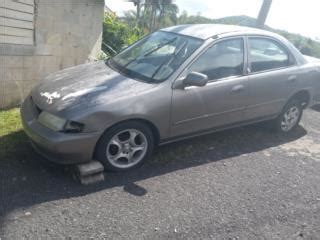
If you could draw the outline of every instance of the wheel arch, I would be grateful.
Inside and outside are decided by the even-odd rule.
[[[96,154],[96,149],[99,142],[101,138],[107,131],[116,126],[124,123],[133,122],[139,122],[144,124],[148,126],[152,132],[154,140],[155,146],[156,146],[159,144],[160,140],[160,134],[159,130],[156,126],[155,124],[148,120],[141,118],[131,118],[133,119],[129,119],[123,120],[114,124],[110,126],[106,129],[103,132],[100,136],[98,140],[95,145],[93,153],[93,158],[95,158]]]
[[[296,100],[301,100],[301,101],[303,104],[303,108],[304,108],[308,107],[311,101],[311,93],[306,89],[302,89],[297,92],[292,96],[291,96],[287,102],[288,103],[293,100],[295,99]]]

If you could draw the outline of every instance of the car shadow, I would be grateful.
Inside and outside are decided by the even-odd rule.
[[[149,191],[141,187],[136,183],[141,180],[151,178],[179,170],[219,161],[249,153],[261,151],[276,146],[296,140],[307,134],[306,130],[300,126],[294,133],[286,136],[272,132],[262,124],[258,124],[203,136],[159,147],[155,152],[152,158],[145,165],[138,169],[123,173],[105,173],[106,180],[100,183],[87,186],[82,186],[72,178],[72,167],[68,167],[52,164],[44,160],[32,149],[24,132],[20,131],[0,138],[0,184],[0,229],[5,217],[11,212],[18,208],[23,209],[36,204],[62,199],[80,196],[118,186],[123,187],[123,190],[136,196],[143,196]]]

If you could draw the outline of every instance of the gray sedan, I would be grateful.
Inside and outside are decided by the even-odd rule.
[[[21,112],[24,127],[38,152],[50,160],[65,164],[85,163],[93,159],[100,161],[108,170],[119,171],[127,170],[141,165],[152,153],[155,146],[207,133],[258,122],[269,121],[275,129],[285,134],[294,130],[298,125],[304,109],[320,100],[320,60],[305,57],[289,42],[278,35],[262,30],[226,25],[184,25],[171,27],[151,34],[147,36],[108,60],[77,66],[52,74],[38,84],[31,92],[22,105]]]

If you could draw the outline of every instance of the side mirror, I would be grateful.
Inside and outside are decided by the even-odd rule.
[[[201,87],[206,85],[208,81],[208,76],[204,74],[197,72],[192,72],[187,75],[187,77],[183,80],[183,84],[186,86],[196,86]]]

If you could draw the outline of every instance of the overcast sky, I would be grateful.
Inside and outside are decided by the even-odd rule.
[[[320,38],[320,0],[273,0],[273,4],[266,24],[272,27],[285,30],[314,38]],[[200,12],[202,16],[213,18],[218,18],[235,15],[247,15],[253,17],[257,16],[263,0],[176,0],[175,2],[179,7],[181,13],[184,9],[190,14],[196,14]],[[108,6],[120,16],[126,10],[135,9],[132,3],[127,2],[124,0],[105,0]]]

